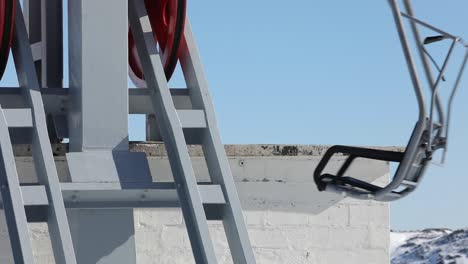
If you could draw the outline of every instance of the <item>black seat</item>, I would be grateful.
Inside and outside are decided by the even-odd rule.
[[[314,174],[314,179],[319,191],[330,191],[344,193],[355,198],[380,200],[387,201],[395,200],[404,196],[416,188],[424,173],[426,167],[432,157],[432,153],[427,153],[428,138],[425,136],[427,131],[427,122],[417,124],[413,132],[405,152],[384,150],[349,146],[336,145],[329,148],[316,168]],[[345,175],[352,164],[358,158],[377,160],[391,162],[396,162],[400,164],[395,174],[389,183],[385,186],[378,186],[367,182],[357,178]],[[335,175],[330,173],[323,173],[331,158],[337,154],[341,154],[347,157],[344,162]],[[403,187],[402,191],[400,187]]]
[[[383,188],[349,176],[343,176],[356,158],[362,158],[385,161],[392,162],[402,162],[405,152],[391,151],[349,146],[336,145],[329,148],[316,168],[314,175],[314,179],[320,192],[321,191],[325,191],[328,184],[331,184],[351,188],[357,188],[372,193],[377,192]],[[328,174],[330,173],[322,174],[322,173],[330,160],[334,155],[340,153],[347,156],[349,156],[338,171],[336,175]]]

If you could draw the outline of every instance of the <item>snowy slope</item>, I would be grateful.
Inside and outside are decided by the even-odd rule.
[[[453,231],[446,229],[426,229],[426,230],[411,232],[399,232],[395,231],[391,233],[391,246],[390,250],[392,257],[391,264],[468,264],[468,229]]]

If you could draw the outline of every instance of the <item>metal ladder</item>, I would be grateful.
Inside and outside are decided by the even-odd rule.
[[[217,126],[208,86],[190,25],[187,19],[181,50],[180,60],[192,106],[192,110],[184,110],[190,117],[191,122],[183,127],[181,110],[177,111],[174,105],[157,48],[143,0],[129,0],[129,20],[140,59],[144,70],[144,74],[153,105],[158,126],[167,150],[171,168],[173,173],[176,187],[196,263],[217,263],[212,241],[209,233],[207,220],[222,220],[234,263],[238,264],[247,263],[256,263],[248,235],[235,185],[224,148],[221,141]],[[197,144],[202,146],[211,180],[211,184],[221,185],[225,201],[218,210],[205,210],[219,213],[205,215],[205,211],[188,151],[187,144]]]
[[[12,49],[22,95],[29,108],[15,109],[0,109],[0,183],[2,200],[15,263],[35,263],[29,234],[28,221],[25,210],[26,200],[34,200],[34,198],[28,197],[28,186],[20,186],[9,128],[13,137],[16,131],[21,130],[29,135],[39,187],[44,189],[48,203],[46,207],[47,221],[56,263],[76,263],[76,259],[71,236],[60,184],[48,135],[46,119],[40,88],[36,73],[31,49],[20,3],[17,0],[16,7],[13,45]],[[29,201],[28,204],[34,203]]]

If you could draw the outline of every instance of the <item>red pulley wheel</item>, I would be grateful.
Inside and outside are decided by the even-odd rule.
[[[14,18],[15,11],[16,5],[16,0],[0,0],[0,42],[1,40],[0,47],[0,79],[2,78],[8,61],[9,53],[11,46],[13,34]]]
[[[186,0],[145,0],[145,4],[154,36],[155,41],[158,43],[162,62],[167,80],[170,79],[176,67],[179,56],[179,49],[183,36],[185,24],[186,10]],[[129,70],[131,79],[138,87],[142,87],[146,86],[142,67],[137,51],[131,31],[129,31]]]

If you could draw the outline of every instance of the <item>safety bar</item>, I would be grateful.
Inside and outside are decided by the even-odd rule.
[[[331,174],[322,174],[327,165],[332,157],[336,154],[341,153],[348,156],[336,175],[336,177],[343,177],[346,172],[356,158],[364,158],[368,159],[392,162],[400,162],[403,160],[404,152],[390,151],[348,146],[336,145],[329,148],[319,163],[314,173],[314,179],[320,191],[324,191],[326,188],[326,182],[323,182],[324,178],[330,178]]]
[[[347,195],[354,198],[367,200],[371,199],[379,201],[392,201],[403,197],[414,191],[423,177],[425,170],[432,158],[432,153],[428,153],[425,147],[428,143],[427,132],[427,123],[417,123],[413,131],[412,135],[404,152],[381,150],[358,147],[346,146],[333,146],[329,148],[322,159],[319,163],[314,173],[314,179],[319,191],[329,191]],[[356,178],[350,177],[345,175],[352,163],[357,158],[361,158],[391,162],[398,162],[399,166],[393,178],[387,185],[382,187],[368,183]],[[348,157],[335,175],[328,173],[323,173],[331,158],[337,153],[341,153]]]

